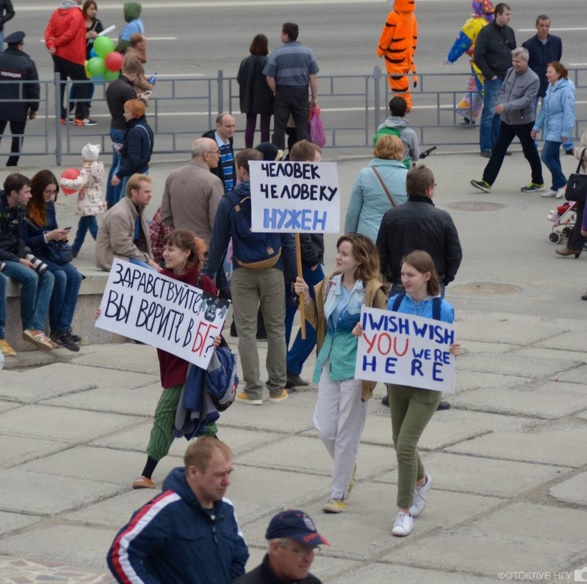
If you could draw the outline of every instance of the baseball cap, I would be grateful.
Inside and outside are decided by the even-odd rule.
[[[302,544],[313,547],[323,544],[331,545],[323,536],[319,534],[313,521],[304,511],[298,510],[285,510],[275,515],[270,522],[265,536],[267,540],[286,538],[292,539]]]

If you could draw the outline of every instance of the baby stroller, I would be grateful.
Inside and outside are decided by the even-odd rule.
[[[547,217],[553,224],[549,237],[549,241],[554,244],[560,243],[563,239],[567,239],[570,235],[576,220],[576,215],[575,202],[567,202],[553,210],[552,209]]]

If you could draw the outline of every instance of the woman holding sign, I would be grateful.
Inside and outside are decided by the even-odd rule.
[[[413,518],[418,517],[424,509],[432,481],[431,476],[426,474],[417,450],[418,441],[440,402],[442,392],[399,385],[387,385],[388,390],[393,437],[398,463],[398,491],[397,500],[398,510],[391,533],[396,536],[408,536],[413,527]],[[388,309],[402,313],[434,319],[449,323],[454,321],[454,308],[440,296],[440,282],[431,256],[426,252],[418,250],[404,256],[401,267],[401,282],[406,292],[389,298]],[[450,346],[450,353],[455,356],[461,353],[460,343],[455,343]],[[362,333],[362,328],[359,323],[353,332],[359,337]]]
[[[368,237],[358,234],[346,234],[337,241],[336,271],[317,285],[315,289],[315,301],[311,298],[308,285],[302,278],[296,278],[295,291],[302,296],[306,309],[306,318],[316,331],[318,355],[313,381],[319,383],[318,398],[314,413],[314,425],[334,462],[333,475],[330,498],[322,509],[328,513],[340,513],[346,511],[346,502],[353,485],[358,448],[366,417],[367,401],[372,395],[375,382],[358,380],[354,378],[358,340],[353,335],[353,329],[359,321],[362,306],[384,308],[387,303],[387,294],[380,278],[378,254],[374,244]]]
[[[186,380],[189,362],[160,349],[156,349],[160,367],[160,374],[163,391],[155,411],[154,420],[147,449],[147,461],[141,475],[134,480],[132,485],[133,489],[154,488],[152,475],[158,463],[168,452],[174,440],[173,432],[176,412],[183,386]],[[165,238],[163,256],[165,266],[161,273],[168,277],[196,287],[215,296],[217,292],[215,284],[206,276],[200,274],[205,244],[191,232],[178,230],[171,233]],[[219,346],[222,340],[219,335],[214,342],[215,346]]]

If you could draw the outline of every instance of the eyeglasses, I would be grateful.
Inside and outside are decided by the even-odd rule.
[[[215,151],[208,151],[208,153],[219,155],[220,155],[220,150],[218,149]]]
[[[45,189],[43,192],[44,194],[53,196],[57,194],[57,189],[53,190]]]
[[[279,546],[290,551],[295,555],[302,557],[310,554],[312,555],[316,555],[320,553],[320,549],[318,546],[312,547],[306,547],[294,548],[290,546],[283,542],[279,542]]]

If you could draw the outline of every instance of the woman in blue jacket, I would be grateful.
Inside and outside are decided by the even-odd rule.
[[[132,99],[124,103],[124,117],[126,121],[127,129],[120,152],[120,161],[117,169],[111,181],[111,185],[116,188],[122,181],[121,197],[124,197],[127,180],[135,173],[148,174],[150,158],[153,150],[154,134],[146,119],[145,112],[145,103],[138,99]]]
[[[560,146],[571,138],[576,119],[575,112],[575,87],[572,81],[568,79],[568,71],[560,62],[550,62],[547,68],[546,76],[549,83],[540,113],[534,125],[531,138],[535,139],[538,132],[542,130],[544,142],[541,158],[544,163],[552,174],[552,185],[550,189],[542,194],[542,197],[552,197],[561,198],[564,194],[567,180],[562,171],[560,159]]]
[[[66,241],[69,235],[69,228],[62,229],[57,226],[55,203],[59,191],[58,180],[50,170],[41,170],[31,178],[31,198],[28,204],[28,218],[23,225],[23,239],[33,254],[47,265],[55,280],[49,307],[49,317],[51,332],[50,337],[53,342],[71,351],[78,352],[80,337],[72,333],[72,323],[77,303],[79,291],[83,277],[71,263],[57,263],[50,258],[49,245],[54,241]]]
[[[396,136],[387,134],[380,137],[377,142],[373,151],[375,157],[366,167],[361,170],[353,187],[345,221],[345,233],[359,233],[365,235],[375,243],[383,216],[393,205],[385,190],[389,192],[396,206],[402,205],[407,201],[406,178],[408,170],[402,161],[404,148],[400,138]]]

